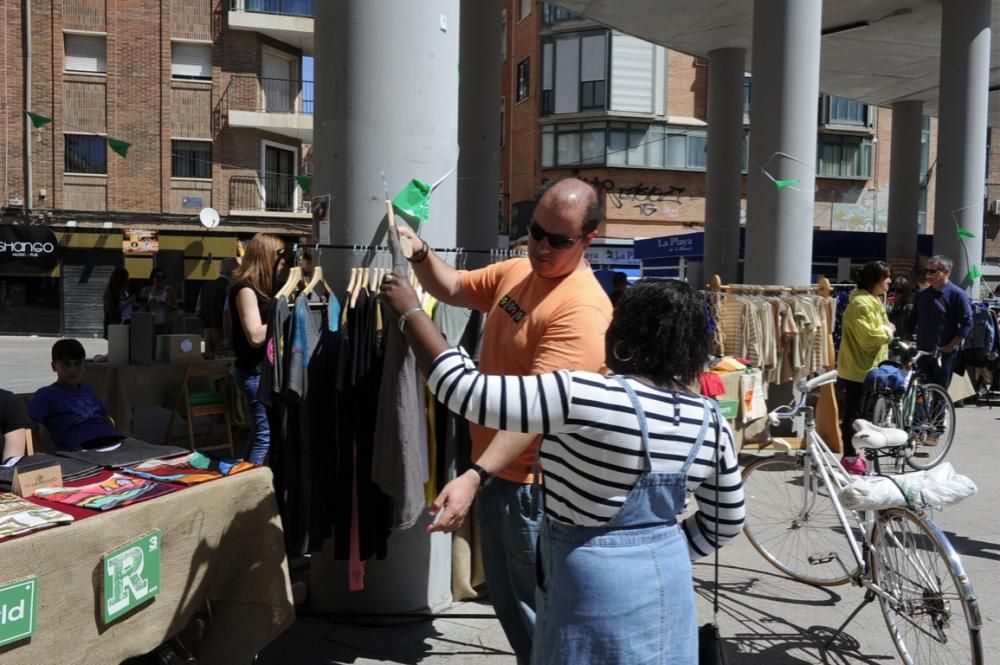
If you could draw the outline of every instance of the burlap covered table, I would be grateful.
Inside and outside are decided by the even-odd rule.
[[[0,649],[0,664],[116,664],[129,657],[146,653],[180,631],[209,598],[214,615],[200,641],[192,646],[202,665],[251,664],[253,656],[295,620],[283,540],[270,470],[258,469],[179,491],[166,496],[23,537],[0,543],[0,584],[37,574],[39,602],[35,636]],[[106,627],[101,620],[102,555],[157,527],[162,535],[161,591],[154,600]]]

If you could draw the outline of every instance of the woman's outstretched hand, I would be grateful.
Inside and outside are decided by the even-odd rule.
[[[397,317],[411,308],[420,306],[420,302],[413,288],[407,280],[393,273],[389,273],[383,279],[380,290],[383,300]]]
[[[479,477],[475,472],[470,470],[451,481],[443,488],[429,510],[431,514],[437,516],[434,522],[427,526],[428,533],[440,532],[450,533],[455,531],[461,527],[479,488]]]

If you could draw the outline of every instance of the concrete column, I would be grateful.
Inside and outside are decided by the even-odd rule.
[[[499,158],[500,129],[499,122],[501,51],[501,3],[497,0],[461,0],[460,69],[458,133],[461,150],[458,164],[457,203],[457,244],[467,249],[481,250],[495,248],[497,239]],[[472,268],[483,266],[489,262],[489,254],[469,253],[465,266]]]
[[[991,36],[991,0],[966,0],[942,3],[942,17],[937,168],[934,223],[934,252],[953,259],[952,282],[962,285],[971,265],[981,265],[983,234],[983,222]],[[965,241],[957,236],[956,222],[961,227],[976,237]],[[978,295],[979,279],[973,282],[972,293]]]
[[[440,0],[431,6],[406,0],[337,0],[314,3],[316,44],[315,163],[313,193],[331,193],[331,233],[334,244],[380,245],[385,243],[385,193],[380,171],[384,171],[392,198],[414,177],[432,183],[455,167],[458,160],[459,0]],[[420,233],[432,246],[454,247],[456,235],[456,176],[454,172],[432,193],[430,219]],[[350,267],[351,254],[348,250],[333,267],[343,280]]]
[[[745,283],[804,285],[811,282],[812,244],[815,178],[822,0],[755,0],[753,11],[753,45],[752,52],[753,98],[750,145],[748,220],[746,234]],[[780,189],[771,178],[778,180],[798,180]]]
[[[704,273],[710,277],[717,273],[725,284],[738,281],[740,221],[740,204],[742,185],[743,105],[743,85],[745,69],[745,50],[737,48],[717,49],[709,53],[708,128],[708,152],[707,156]]]
[[[903,101],[892,104],[892,117],[888,217],[886,259],[915,258],[917,254],[918,220],[920,196],[920,176],[921,139],[923,116],[923,103],[919,101]]]
[[[332,243],[375,245],[385,244],[385,193],[380,170],[385,172],[391,198],[413,177],[432,183],[456,166],[458,154],[459,0],[438,0],[432,4],[400,0],[334,0],[314,3],[316,44],[315,166],[313,192],[331,194]],[[327,611],[404,612],[439,609],[451,601],[451,538],[426,536],[424,519],[413,528],[391,534],[387,559],[367,561],[364,591],[349,593],[347,562],[335,560],[330,545],[312,557],[310,596],[315,607]],[[421,233],[432,246],[454,247],[456,235],[456,176],[453,172],[432,194],[430,218]],[[335,288],[342,288],[352,263],[352,252],[324,252],[323,265],[336,279]]]

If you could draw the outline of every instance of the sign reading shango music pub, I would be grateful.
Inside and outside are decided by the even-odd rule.
[[[2,224],[0,228],[0,272],[31,273],[49,272],[59,264],[59,246],[57,237],[50,227],[41,225],[19,224]]]

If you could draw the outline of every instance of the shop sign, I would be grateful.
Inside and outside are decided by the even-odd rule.
[[[703,256],[704,252],[704,232],[699,232],[658,237],[638,240],[634,243],[636,257],[644,259],[650,258]]]
[[[123,234],[123,254],[154,254],[159,251],[158,238],[158,231],[149,229],[124,229]]]
[[[36,575],[31,577],[0,586],[0,646],[6,645],[31,636],[35,633],[38,598],[38,579]]]
[[[593,265],[634,265],[638,263],[634,255],[632,246],[596,246],[592,245],[585,251],[585,257],[588,262]]]
[[[720,411],[725,419],[729,420],[733,420],[737,417],[739,404],[738,400],[732,400],[720,399],[718,403]]]
[[[161,553],[161,531],[157,529],[142,536],[136,540],[103,556],[103,587],[102,612],[105,624],[111,622],[154,598],[160,591]]]
[[[19,224],[0,224],[0,271],[18,272],[27,271],[49,272],[58,265],[59,255],[59,246],[57,237],[50,227],[46,226]]]

